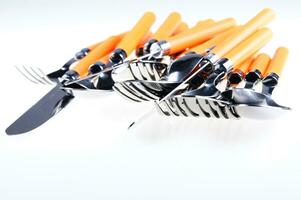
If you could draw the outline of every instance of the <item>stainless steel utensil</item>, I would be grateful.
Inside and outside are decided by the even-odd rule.
[[[190,91],[184,93],[179,96],[177,96],[178,100],[177,102],[183,102],[184,105],[188,105],[188,107],[191,105],[196,105],[201,108],[202,113],[205,113],[205,117],[227,118],[231,118],[236,116],[234,115],[228,114],[224,108],[220,106],[215,100],[219,98],[221,92],[217,86],[219,82],[223,79],[226,74],[231,68],[233,64],[238,65],[251,55],[257,51],[268,42],[272,35],[269,29],[264,28],[259,30],[252,35],[234,48],[229,52],[225,56],[225,58],[221,59],[215,63],[216,68],[212,74],[210,74],[204,83],[200,88]],[[190,101],[192,103],[186,103]],[[189,109],[192,111],[194,109]]]

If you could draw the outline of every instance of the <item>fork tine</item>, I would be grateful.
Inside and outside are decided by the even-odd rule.
[[[140,93],[138,93],[126,84],[126,82],[120,82],[120,86],[128,92],[128,94],[136,98],[138,98],[142,101],[146,101],[148,100],[146,97],[145,99],[143,95],[140,95]]]
[[[208,106],[209,107],[211,112],[212,112],[213,115],[211,115],[217,117],[215,118],[220,118],[221,117],[219,112],[217,112],[219,111],[214,108],[216,107],[213,107],[210,103],[210,101],[206,99],[207,100],[203,100]]]
[[[174,108],[170,105],[169,104],[166,99],[165,101],[164,99],[164,101],[160,103],[164,104],[164,106],[168,109],[169,113],[173,116],[180,116],[180,113],[179,115],[175,109],[174,111]]]
[[[30,66],[31,71],[38,77],[39,77],[42,82],[42,79],[44,83],[47,84],[51,85],[53,84],[47,81],[49,80],[46,80],[46,78],[38,73],[38,72],[31,67]]]
[[[28,67],[23,66],[24,71],[32,78],[36,80],[38,82],[45,85],[47,84],[44,82],[39,78],[38,78],[31,73],[27,68]]]
[[[160,113],[159,114],[167,116],[171,116],[169,112],[164,110],[160,104],[156,102],[155,101],[155,106],[156,110]]]
[[[208,100],[208,102],[213,109],[218,113],[220,117],[222,117],[226,119],[230,119],[229,118],[225,110],[225,107],[218,104],[216,101],[212,100]]]
[[[211,105],[208,101],[207,99],[204,99],[200,97],[196,97],[197,99],[197,101],[201,108],[208,113],[210,113],[210,116],[213,117],[220,118],[219,114],[218,113]]]
[[[205,105],[205,106],[201,104],[198,98],[195,98],[195,102],[197,106],[197,108],[202,114],[208,118],[211,118],[212,116],[212,114],[209,114],[212,112],[208,111],[208,108],[207,107],[209,106]]]
[[[187,108],[189,105],[189,108],[193,111],[197,113],[201,116],[209,118],[211,118],[211,114],[204,109],[204,108],[199,102],[197,98],[191,100],[191,98],[188,99],[191,101],[187,101]],[[188,100],[186,97],[185,100]]]
[[[129,92],[123,87],[119,84],[115,83],[113,87],[113,90],[120,94],[120,95],[128,100],[136,102],[141,102],[141,99],[135,96]]]
[[[231,119],[239,119],[240,117],[237,113],[234,107],[225,103],[219,101],[215,102],[220,106],[224,108],[223,109],[230,120]]]
[[[23,77],[24,77],[28,80],[36,84],[40,84],[38,82],[30,78],[17,66],[15,66],[15,67],[19,73],[23,75]]]
[[[158,71],[155,64],[152,65],[152,69],[154,76],[154,80],[160,80],[161,78],[161,76]]]
[[[182,109],[184,114],[185,112],[186,116],[191,116],[196,117],[200,115],[196,113],[191,109],[190,108],[187,103],[185,99],[186,98],[183,98],[175,97],[176,103],[177,106]]]
[[[51,84],[53,84],[53,81],[45,74],[47,73],[43,73],[45,72],[40,68],[38,67],[37,69],[42,75],[45,79],[45,80]]]
[[[150,99],[151,100],[158,100],[159,98],[159,97],[150,92],[147,88],[143,87],[145,86],[141,84],[138,83],[140,82],[129,82],[128,85],[129,83],[129,87],[130,87],[134,90],[141,95],[146,97]]]
[[[142,98],[142,99],[146,101],[155,100],[149,96],[149,94],[148,96],[146,92],[142,91],[130,82],[123,82],[122,85],[126,86],[126,87],[138,96]]]
[[[182,109],[182,108],[179,104],[179,100],[178,102],[177,98],[174,97],[169,100],[171,106],[172,106],[175,111],[175,112],[179,114],[179,116],[183,116],[188,117],[188,115],[184,109]]]
[[[236,119],[240,119],[241,117],[238,113],[235,107],[233,106],[227,105],[228,109],[229,109],[231,114],[233,114],[233,115]]]
[[[144,80],[152,80],[151,76],[146,67],[144,62],[137,62],[137,66],[141,74],[144,78]]]
[[[176,110],[173,104],[172,105],[171,99],[168,99],[162,102],[167,108],[173,116],[180,116],[180,115],[177,110],[177,108]]]
[[[130,71],[132,75],[134,78],[134,79],[139,80],[145,80],[145,78],[143,77],[141,72],[140,71],[139,66],[138,68],[136,61],[135,63],[131,63],[129,66]]]
[[[154,81],[159,80],[157,79],[156,78],[156,77],[154,73],[155,69],[154,71],[153,64],[151,63],[144,63],[144,65],[145,69],[149,76],[149,80]]]

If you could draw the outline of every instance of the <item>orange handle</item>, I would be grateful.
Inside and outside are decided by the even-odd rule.
[[[234,66],[234,70],[233,68],[234,71],[238,71],[242,73],[245,77],[245,75],[249,70],[251,66],[254,61],[255,56],[254,54],[249,57],[239,65]]]
[[[107,64],[109,62],[110,54],[108,54],[103,57],[97,60],[96,62],[100,62],[104,64]]]
[[[186,49],[201,43],[209,39],[215,34],[226,30],[234,26],[235,26],[236,22],[233,18],[229,18],[213,24],[209,26],[206,28],[199,28],[199,30],[195,32],[187,34],[183,33],[180,37],[175,36],[167,40],[170,44],[170,48],[169,53],[172,54],[180,52]]]
[[[188,23],[182,22],[175,30],[172,34],[171,37],[182,33],[188,30],[189,30],[189,26],[186,24]]]
[[[155,17],[154,13],[150,12],[146,12],[140,19],[136,24],[131,31],[127,33],[120,43],[118,44],[117,48],[120,49],[124,50],[126,52],[127,56],[135,49],[139,42],[146,33],[147,35],[147,33],[152,25],[155,21]]]
[[[209,40],[202,44],[197,46],[190,49],[190,51],[201,54],[208,50],[208,49],[216,46],[223,41],[231,34],[236,30],[239,28],[237,27],[233,27],[226,31],[217,35],[217,36]]]
[[[87,48],[91,51],[96,48],[96,47],[102,43],[103,42],[99,42],[88,46]]]
[[[100,63],[104,65],[105,65],[109,62],[110,54],[107,54],[107,55],[99,59],[93,63],[89,68],[92,66],[93,66],[93,64]],[[83,77],[89,75],[89,74],[88,70],[85,74],[86,75],[82,75]]]
[[[284,67],[289,53],[287,48],[285,47],[279,47],[276,51],[270,63],[266,72],[265,71],[265,76],[266,76],[272,72],[278,74],[276,75],[280,75]]]
[[[164,40],[171,36],[173,33],[181,23],[181,16],[179,13],[175,12],[174,12],[170,14],[158,29],[154,34],[153,38],[159,41]]]
[[[250,71],[259,70],[257,71],[261,72],[261,76],[263,75],[269,65],[271,59],[270,59],[269,55],[265,54],[266,53],[262,53],[258,55],[254,60],[254,61],[250,67]]]
[[[213,50],[214,53],[221,57],[230,50],[252,34],[257,30],[262,27],[266,25],[274,18],[275,14],[271,9],[264,9],[248,22],[244,25],[238,30],[233,33],[230,37],[225,40],[218,46]]]
[[[182,37],[185,37],[185,35],[189,35],[199,31],[208,27],[215,23],[214,20],[210,19],[205,19],[207,20],[198,21],[196,25],[189,29],[189,28],[181,33],[178,34],[173,36],[174,41],[175,40]]]
[[[204,19],[206,20],[201,20],[197,22],[195,26],[190,29],[194,30],[193,29],[197,30],[201,28],[205,28],[215,23],[213,19]]]
[[[77,63],[77,65],[72,69],[75,71],[79,74],[80,77],[84,76],[87,73],[90,66],[90,65],[94,64],[97,60],[98,59],[108,54],[114,50],[116,46],[121,40],[123,36],[124,35],[120,35],[116,36],[112,36],[110,37],[92,50],[92,51]]]
[[[234,48],[223,56],[231,60],[233,64],[234,65],[232,66],[239,65],[246,59],[260,49],[269,42],[272,37],[272,33],[270,29],[266,28],[263,28],[257,31]]]
[[[91,51],[94,49],[103,42],[105,41],[101,41],[101,42],[96,43],[88,46],[87,48]],[[122,33],[116,36],[124,37],[127,32],[123,32],[125,33]]]
[[[208,19],[203,21],[198,22],[195,26],[183,32],[172,37],[170,38],[177,39],[183,37],[183,36],[192,34],[199,31],[200,30],[204,29],[212,25],[213,23],[214,25],[214,21],[212,19]]]
[[[143,37],[139,42],[136,48],[143,47],[145,43],[147,43],[152,37],[153,39],[153,34],[150,32],[149,32],[144,36]]]

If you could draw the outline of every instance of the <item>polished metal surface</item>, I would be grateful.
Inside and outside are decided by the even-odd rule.
[[[60,84],[56,86],[34,105],[22,115],[13,123],[5,130],[8,135],[12,135],[21,134],[30,131],[42,125],[66,106],[74,97],[72,91],[70,90],[63,89]]]
[[[131,64],[128,69],[121,69],[124,71],[114,72],[114,80],[121,80],[122,75],[124,79],[127,76],[132,75],[132,78],[136,79],[135,81],[131,81],[131,84],[123,83],[128,81],[120,82],[116,81],[114,88],[118,93],[125,97],[129,97],[129,100],[133,100],[137,102],[136,100],[137,96],[141,97],[140,101],[158,100],[166,95],[176,87],[181,84],[183,80],[187,77],[198,67],[209,66],[208,62],[202,61],[203,55],[195,54],[187,54],[172,63],[169,68],[162,66],[156,64],[156,70],[152,70],[155,68],[149,65],[150,71],[157,72],[160,70],[164,69],[164,73],[157,73],[159,79],[155,78],[149,76],[150,73],[141,72],[147,67],[142,66],[148,63]],[[130,93],[125,93],[125,90],[130,90]],[[150,61],[149,61],[149,63],[155,63]],[[187,86],[185,84],[185,89]]]

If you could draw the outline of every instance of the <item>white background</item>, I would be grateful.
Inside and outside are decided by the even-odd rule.
[[[0,57],[1,61],[0,136],[0,200],[29,199],[33,200],[74,199],[232,199],[301,199],[301,163],[300,100],[299,78],[300,74],[300,3],[296,1],[200,1],[104,1],[69,1],[1,0],[0,5]],[[211,18],[220,19],[231,16],[235,17],[239,23],[243,23],[265,7],[272,7],[279,15],[271,25],[275,35],[273,41],[265,48],[265,52],[272,54],[274,49],[282,44],[290,49],[290,57],[280,83],[274,96],[279,103],[293,107],[293,111],[279,120],[269,121],[260,121],[248,120],[232,121],[208,119],[167,119],[153,115],[129,132],[126,127],[134,120],[150,109],[153,105],[129,103],[116,94],[102,95],[96,94],[95,98],[88,98],[82,93],[64,110],[39,128],[27,134],[16,136],[6,136],[4,131],[7,126],[48,91],[51,87],[34,85],[26,80],[15,70],[14,65],[38,66],[49,72],[59,67],[78,50],[110,35],[129,29],[146,9],[156,11],[158,20],[154,30],[170,11],[182,12],[183,20],[192,25],[201,19]]]

